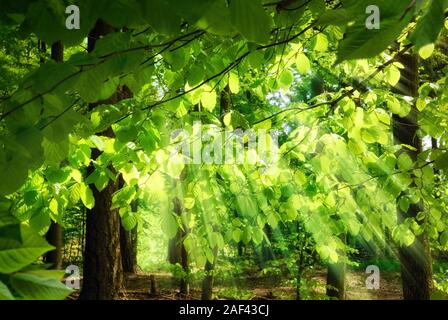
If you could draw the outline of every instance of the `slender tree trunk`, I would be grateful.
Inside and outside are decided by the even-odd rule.
[[[345,300],[345,287],[346,269],[346,265],[344,259],[343,253],[339,253],[339,261],[336,263],[329,263],[327,271],[327,284],[326,295],[331,298],[335,298],[339,300]],[[346,235],[342,233],[341,240],[346,244]]]
[[[46,234],[46,239],[50,245],[54,246],[55,249],[46,253],[44,257],[44,262],[51,264],[53,269],[61,269],[62,265],[63,235],[61,226],[55,221],[51,221],[50,227]],[[51,48],[51,59],[59,63],[63,62],[64,50],[63,44],[59,41],[54,43]],[[44,42],[41,42],[41,50],[46,51],[46,46]]]
[[[340,261],[336,263],[329,263],[327,269],[327,274],[326,285],[327,283],[326,295],[331,298],[335,298],[339,300],[345,300],[345,287],[346,269],[346,265],[344,259],[344,253],[340,251],[339,255]],[[312,81],[311,94],[311,98],[312,98],[321,94],[325,92],[325,84],[321,76],[317,74]],[[340,235],[341,239],[345,244],[347,241],[346,234]]]
[[[181,296],[188,296],[190,291],[189,279],[188,278],[189,274],[189,270],[188,253],[186,249],[184,244],[182,242],[181,247],[181,265],[185,275],[181,280],[180,283],[180,292]]]
[[[421,235],[417,236],[413,244],[408,247],[400,246],[398,249],[399,257],[401,264],[401,273],[404,299],[409,300],[430,300],[432,285],[432,266],[428,235],[424,231]],[[422,151],[422,143],[417,134],[418,128],[417,116],[418,112],[414,105],[411,112],[405,119],[395,115],[394,118],[393,133],[398,143],[410,145],[416,149],[416,151],[407,150],[405,151],[416,162],[418,154]],[[396,89],[403,94],[414,97],[418,96],[419,77],[418,76],[418,59],[416,55],[406,54],[400,57],[400,61],[405,67],[402,71],[401,79]],[[410,206],[407,212],[404,212],[398,207],[397,212],[398,223],[403,223],[406,218],[415,218],[422,209],[423,205],[421,202]],[[404,191],[402,195],[406,195]]]
[[[80,299],[85,300],[109,300],[117,298],[119,292],[122,288],[124,281],[122,259],[120,245],[120,217],[117,209],[111,210],[112,200],[112,196],[120,187],[119,178],[115,181],[111,181],[102,192],[98,191],[94,185],[91,186],[95,200],[95,206],[87,212],[86,227],[86,240],[84,258],[84,264],[83,287],[80,295]],[[102,21],[98,20],[93,31],[89,34],[88,49],[89,52],[94,51],[96,40],[102,36],[117,30]],[[88,107],[92,110],[99,104],[113,104],[118,102],[123,99],[131,97],[132,93],[125,87],[120,87],[109,99],[92,104]],[[114,138],[114,133],[111,127],[98,135]],[[102,153],[97,149],[92,149],[92,160],[95,161]],[[88,174],[90,174],[95,170],[93,163],[88,169]],[[114,173],[114,169],[110,165],[109,169]]]
[[[267,240],[263,240],[261,245],[262,259],[263,266],[266,262],[274,260],[274,255],[271,244],[269,244]],[[264,229],[267,239],[269,239],[269,242],[272,240],[272,229],[269,224],[265,224]]]
[[[180,281],[180,296],[187,296],[189,293],[189,278],[188,280],[189,268],[188,253],[185,246],[183,242],[187,233],[186,227],[183,228],[179,228],[177,235],[175,238],[177,240],[176,245],[176,252],[180,253],[180,255],[178,263],[180,263],[184,274]],[[175,214],[182,218],[183,210],[184,210],[182,202],[177,196],[173,200]]]
[[[40,64],[44,64],[46,62],[45,60],[45,56],[47,49],[46,43],[42,41],[39,40],[38,43],[38,47],[40,55],[39,59],[40,63]]]
[[[137,253],[138,231],[138,226],[136,225],[133,230],[128,231],[123,228],[123,226],[120,226],[120,243],[122,259],[123,271],[126,273],[135,274],[137,271]],[[138,204],[138,200],[131,201],[131,209],[133,213],[137,213],[139,205]],[[124,187],[124,180],[120,175],[120,188]]]
[[[62,230],[61,226],[57,223],[52,221],[49,229],[46,234],[46,239],[49,244],[55,247],[55,249],[46,253],[44,257],[44,262],[52,265],[52,269],[62,269],[62,255],[63,239]]]
[[[181,235],[182,234],[178,231],[176,235],[171,239],[169,240],[168,249],[168,259],[169,263],[174,265],[178,263],[180,264],[181,262],[181,253],[180,246],[177,244],[182,240]]]
[[[208,259],[204,268],[205,274],[204,278],[202,282],[202,288],[201,299],[204,300],[211,300],[213,296],[214,272],[214,271],[215,266],[217,258],[218,252],[217,246],[214,250],[213,255],[214,253],[214,260],[212,264]]]
[[[137,226],[133,229],[127,232],[121,225],[120,230],[120,243],[122,255],[122,259],[123,271],[126,273],[131,273],[133,274],[137,272],[137,242],[138,238],[137,234]]]
[[[302,241],[299,239],[299,244],[300,248],[298,250],[298,256],[296,262],[297,269],[296,280],[296,300],[300,300],[302,299],[301,292],[301,281],[303,277],[305,269],[306,257],[306,255],[308,255],[307,249],[308,245],[308,235],[309,234],[305,233]],[[296,225],[296,229],[299,233],[300,231],[299,227],[299,223],[297,220]],[[298,237],[300,238],[299,234]]]

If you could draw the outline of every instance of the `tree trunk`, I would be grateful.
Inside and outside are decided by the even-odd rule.
[[[190,290],[189,283],[189,278],[188,280],[189,271],[188,254],[184,244],[182,242],[181,244],[181,265],[183,270],[185,274],[186,275],[182,277],[180,284],[180,294],[181,296],[185,296],[189,295],[189,288]]]
[[[184,228],[179,228],[177,234],[175,238],[177,240],[175,252],[179,253],[181,255],[174,260],[179,260],[175,263],[180,263],[184,274],[180,281],[180,296],[187,296],[189,293],[189,280],[188,278],[189,270],[188,253],[185,246],[183,242],[185,237],[188,234],[184,225]],[[177,196],[173,200],[175,214],[182,218],[183,210],[183,205],[181,200]]]
[[[111,210],[112,200],[112,196],[120,187],[119,178],[115,181],[111,181],[102,192],[98,191],[94,185],[91,186],[95,200],[95,206],[87,212],[86,227],[86,239],[84,259],[84,264],[83,287],[80,295],[80,299],[85,300],[109,300],[117,298],[118,294],[122,287],[124,281],[122,259],[120,245],[120,217],[117,209]],[[94,50],[96,41],[102,36],[117,30],[102,21],[98,20],[93,31],[89,34],[88,49],[89,53]],[[100,104],[113,104],[118,102],[123,99],[131,97],[132,93],[125,87],[121,87],[107,100],[94,103],[89,105],[90,111]],[[114,133],[110,126],[107,130],[99,134],[107,137],[114,138]],[[92,149],[92,159],[96,160],[102,153],[97,149]],[[95,169],[93,163],[88,169],[89,176]],[[113,173],[114,170],[111,165],[109,168]]]
[[[344,260],[343,253],[339,255],[339,261],[336,263],[329,263],[327,271],[327,284],[326,295],[331,298],[335,298],[339,300],[345,300],[345,287],[346,269],[346,265]],[[346,244],[346,235],[342,234],[340,239]]]
[[[303,277],[306,265],[307,255],[309,254],[307,250],[308,248],[308,234],[306,233],[305,232],[302,239],[300,239],[300,235],[298,234],[298,240],[300,248],[298,248],[298,256],[296,260],[297,271],[296,278],[296,300],[302,300],[301,291],[301,281]],[[296,223],[296,227],[297,233],[301,232],[300,226],[298,220]]]
[[[131,273],[133,274],[137,272],[137,227],[127,232],[121,225],[120,230],[120,242],[122,258],[123,271],[126,273]]]
[[[51,264],[53,269],[62,269],[62,261],[63,239],[62,228],[57,222],[51,221],[50,227],[46,235],[46,239],[50,245],[54,246],[55,249],[46,253],[44,257],[44,262]],[[51,48],[51,59],[59,63],[63,62],[64,50],[63,44],[59,41],[54,43]],[[44,53],[46,50],[44,41],[41,44],[41,49]]]
[[[404,300],[430,300],[432,284],[432,265],[429,245],[429,241],[426,231],[421,234],[417,236],[413,244],[408,247],[400,246],[398,249],[399,257],[401,264],[401,272]],[[422,143],[417,134],[418,126],[417,117],[418,111],[414,105],[411,112],[405,119],[395,115],[394,116],[393,134],[398,143],[405,144],[415,147],[416,151],[404,150],[415,162],[422,149]],[[414,55],[405,54],[400,57],[400,62],[406,67],[401,70],[402,73],[400,81],[396,89],[401,93],[408,96],[417,97],[419,84],[418,73],[418,58]],[[415,218],[424,206],[421,202],[410,206],[407,212],[403,212],[398,206],[397,213],[398,223],[403,223],[406,218]]]
[[[326,295],[331,298],[335,298],[339,300],[345,300],[345,282],[346,266],[344,262],[339,262],[337,263],[329,263],[327,271],[327,284]]]
[[[211,300],[213,296],[213,294],[214,274],[213,274],[218,253],[217,247],[216,247],[213,252],[214,256],[214,261],[212,264],[207,258],[207,260],[206,264],[204,268],[205,274],[204,278],[202,282],[202,287],[201,300]]]
[[[92,187],[95,200],[95,207],[87,213],[86,226],[86,244],[84,258],[84,271],[83,284],[80,299],[87,300],[110,300],[116,298],[123,285],[123,272],[120,248],[120,217],[116,209],[112,210],[110,208],[112,204],[112,196],[118,189],[117,183],[110,182],[104,190],[100,192],[93,185]],[[96,158],[99,152],[96,150]]]
[[[46,253],[44,257],[44,262],[51,264],[52,269],[62,269],[62,253],[63,241],[62,230],[61,226],[57,223],[52,221],[49,229],[46,234],[46,239],[49,244],[55,247],[55,249]]]

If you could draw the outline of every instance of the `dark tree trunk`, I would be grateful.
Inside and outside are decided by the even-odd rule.
[[[64,47],[62,43],[63,42],[58,41],[53,44],[51,48],[51,57],[54,61],[59,62],[63,62],[64,56]]]
[[[305,269],[305,265],[307,260],[307,255],[309,255],[308,248],[308,235],[306,232],[301,240],[300,237],[300,233],[298,236],[299,240],[298,238],[300,248],[298,248],[298,256],[296,260],[297,271],[296,278],[296,300],[302,300],[301,291],[301,281],[303,277]],[[299,228],[300,226],[298,220],[296,223],[296,228],[297,232],[304,232]]]
[[[213,252],[214,256],[214,260],[212,264],[207,258],[207,261],[204,268],[205,275],[204,278],[202,282],[202,286],[201,299],[204,300],[211,300],[213,296],[213,292],[214,276],[213,271],[214,273],[215,264],[217,259],[218,251],[216,247]]]
[[[337,263],[329,263],[327,271],[327,284],[326,295],[331,298],[335,298],[339,300],[345,300],[345,282],[346,266],[344,262],[339,262]]]
[[[304,268],[304,256],[305,254],[303,250],[300,253],[299,257],[296,262],[297,266],[296,286],[296,300],[300,300],[302,299],[301,292],[301,281],[303,276]]]
[[[274,253],[271,245],[268,241],[264,240],[263,239],[261,246],[262,258],[262,262],[263,266],[264,266],[266,262],[274,260]],[[269,224],[265,224],[264,229],[265,234],[269,242],[272,240],[272,229]]]
[[[421,235],[417,236],[413,244],[408,247],[400,246],[398,249],[399,257],[401,264],[401,273],[404,299],[409,300],[430,300],[432,285],[432,265],[429,244],[429,239],[425,231]],[[414,105],[410,114],[405,119],[395,115],[393,129],[394,136],[398,143],[410,145],[416,149],[416,151],[405,150],[407,153],[415,162],[422,149],[421,139],[417,136],[418,126],[417,118],[418,112]],[[417,97],[419,81],[418,72],[418,59],[416,55],[405,54],[400,57],[400,62],[406,67],[401,70],[402,73],[400,81],[396,88],[397,91],[408,96]],[[398,223],[403,223],[406,218],[415,218],[424,206],[421,202],[410,206],[407,212],[404,212],[398,208],[397,213]],[[402,195],[406,195],[404,191]]]
[[[137,227],[127,232],[121,225],[120,230],[120,242],[122,258],[123,270],[126,273],[131,273],[133,274],[137,272]]]
[[[40,55],[39,62],[40,60],[40,64],[44,64],[46,61],[45,56],[47,49],[46,43],[42,41],[39,40],[38,43],[38,47]]]
[[[123,270],[125,273],[129,273],[134,274],[137,272],[137,256],[138,230],[138,226],[135,226],[133,230],[127,231],[121,225],[120,230],[120,242],[122,258]],[[137,213],[138,211],[138,200],[131,201],[131,208],[132,212]],[[120,188],[124,187],[124,179],[120,176]]]
[[[94,185],[91,186],[95,200],[95,207],[87,212],[86,227],[86,240],[84,258],[84,264],[83,285],[80,297],[83,300],[109,300],[117,298],[118,294],[122,287],[124,281],[122,259],[120,245],[120,229],[121,223],[119,214],[117,209],[111,210],[112,200],[112,196],[120,187],[119,178],[115,181],[111,181],[102,192],[98,191]],[[96,42],[100,37],[116,30],[102,21],[98,20],[93,31],[89,34],[88,49],[89,52],[93,51]],[[114,104],[125,98],[129,98],[132,94],[127,88],[121,87],[107,100],[94,103],[89,106],[92,111],[98,104]],[[114,133],[111,127],[99,135],[114,138]],[[95,160],[102,154],[98,149],[92,149],[92,159]],[[90,174],[95,170],[92,164],[88,169],[88,174]],[[114,173],[114,169],[110,165],[109,169]]]
[[[187,296],[189,293],[189,278],[188,280],[189,270],[188,253],[185,246],[183,242],[187,234],[186,226],[183,228],[179,228],[177,234],[175,238],[177,240],[175,252],[181,255],[174,260],[179,260],[175,263],[180,263],[184,274],[180,281],[180,288],[179,286],[181,296]],[[182,218],[183,210],[184,210],[182,202],[177,196],[173,200],[175,214]]]
[[[110,182],[104,190],[100,192],[92,185],[94,197],[96,202],[94,208],[87,213],[86,226],[86,244],[84,258],[84,271],[83,284],[80,299],[87,300],[110,300],[116,298],[123,285],[123,272],[120,245],[120,217],[117,210],[111,210],[112,200],[112,196],[118,189],[117,183]]]
[[[240,241],[237,245],[237,249],[238,257],[242,257],[245,253],[244,247],[245,248],[244,244],[241,242]]]
[[[52,221],[49,229],[46,234],[46,239],[49,244],[55,247],[55,249],[46,253],[44,257],[44,262],[51,264],[52,269],[62,269],[62,253],[63,241],[62,230],[61,226],[57,223]]]
[[[182,242],[181,247],[181,265],[185,275],[181,280],[180,283],[180,292],[181,296],[185,296],[189,295],[189,288],[190,290],[188,275],[189,277],[189,270],[188,253],[186,249],[184,244]]]
[[[62,269],[62,261],[63,239],[63,235],[61,226],[57,222],[51,221],[50,227],[46,235],[46,239],[50,245],[54,246],[55,250],[50,251],[45,254],[44,258],[44,262],[51,264],[53,269]],[[64,49],[63,45],[60,41],[54,43],[51,48],[51,59],[59,63],[63,62],[64,54]],[[46,50],[45,43],[41,42],[41,49],[44,53]]]
[[[339,261],[336,263],[329,263],[327,270],[327,284],[326,295],[331,298],[335,298],[339,300],[345,300],[345,289],[346,267],[344,253],[339,253]],[[342,234],[340,237],[343,242],[346,243],[346,235]]]
[[[181,250],[180,245],[178,245],[182,240],[181,236],[182,236],[180,232],[178,231],[175,237],[169,240],[168,249],[168,259],[169,263],[174,265],[178,263],[180,264],[181,262]]]

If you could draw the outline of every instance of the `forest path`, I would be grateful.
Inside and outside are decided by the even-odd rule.
[[[294,288],[286,286],[279,286],[277,282],[261,278],[246,279],[243,290],[235,290],[235,283],[216,283],[214,293],[219,292],[219,299],[239,299],[262,300],[289,299],[295,299],[295,292]],[[366,288],[365,282],[367,275],[360,271],[352,271],[347,273],[347,300],[402,300],[402,295],[401,282],[399,273],[395,272],[382,272],[380,280],[380,289],[376,290],[370,290]],[[152,296],[149,292],[151,282],[149,273],[139,273],[127,277],[125,288],[120,295],[120,299],[127,300],[175,300],[180,299],[176,283],[170,273],[151,273],[155,276],[157,287],[157,294]],[[326,276],[324,271],[318,273],[309,280],[314,284],[315,288],[310,294],[311,299],[318,299],[324,297],[325,293],[325,282]],[[190,290],[190,294],[187,298],[192,300],[196,300],[200,299],[201,293],[200,287],[196,286],[192,286]]]

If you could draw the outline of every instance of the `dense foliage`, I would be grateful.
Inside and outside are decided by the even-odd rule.
[[[64,274],[38,262],[40,257],[53,248],[43,239],[53,221],[64,227],[68,215],[98,206],[98,195],[114,182],[121,187],[113,193],[111,209],[118,209],[123,229],[142,231],[154,216],[167,240],[179,235],[187,252],[191,269],[202,270],[221,261],[216,258],[244,245],[265,256],[274,253],[269,264],[261,266],[269,273],[279,269],[293,276],[300,297],[303,270],[319,261],[324,264],[351,263],[350,255],[358,248],[344,237],[349,236],[369,245],[408,247],[427,237],[432,253],[448,251],[448,225],[446,172],[448,168],[448,68],[446,0],[282,0],[275,3],[261,0],[126,0],[106,1],[18,0],[1,2],[0,101],[0,299],[63,299],[71,292],[59,281]],[[237,150],[238,163],[225,164],[218,151],[228,144],[222,137],[225,130],[263,130],[271,132],[257,137],[269,149],[278,139],[278,161],[264,161],[266,156],[251,148],[245,136],[244,150]],[[405,81],[408,67],[402,57],[418,56],[418,95],[408,93]],[[394,127],[402,121],[416,128],[412,140],[419,140],[422,147],[398,139]],[[73,4],[80,8],[80,30],[66,29],[66,7]],[[366,7],[373,4],[380,8],[380,29],[366,29]],[[41,44],[63,43],[65,61],[53,61]],[[100,21],[114,30],[97,38],[93,50],[86,50]],[[199,164],[178,151],[198,147],[203,159]],[[419,210],[401,220],[397,212],[411,212],[416,205]]]

